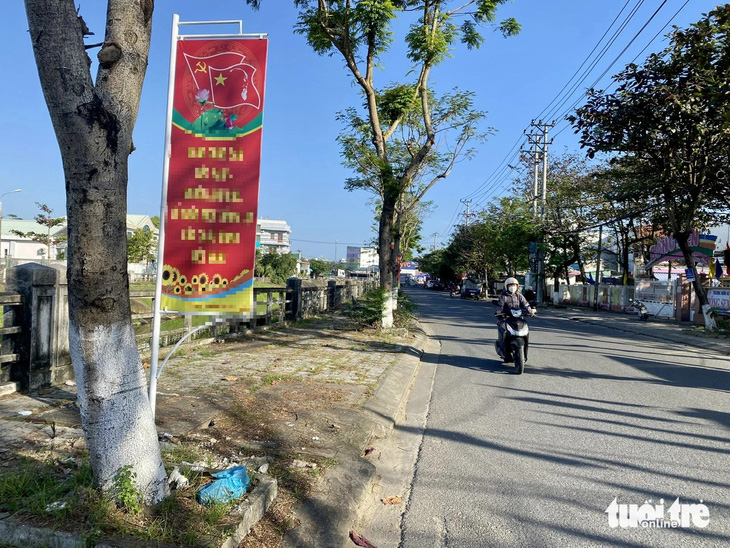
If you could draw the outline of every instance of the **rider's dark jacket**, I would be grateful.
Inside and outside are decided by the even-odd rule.
[[[497,305],[498,312],[503,312],[509,309],[515,309],[520,308],[526,313],[530,314],[532,310],[526,298],[518,290],[513,294],[509,293],[505,288],[500,295],[498,301],[498,307]]]

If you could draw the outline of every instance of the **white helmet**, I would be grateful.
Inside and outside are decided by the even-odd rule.
[[[506,278],[504,283],[506,288],[509,293],[514,293],[518,290],[519,284],[518,280],[512,277]]]

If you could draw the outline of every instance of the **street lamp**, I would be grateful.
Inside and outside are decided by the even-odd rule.
[[[2,251],[2,198],[3,197],[10,194],[17,193],[22,191],[22,189],[15,189],[15,190],[0,194],[0,254]]]

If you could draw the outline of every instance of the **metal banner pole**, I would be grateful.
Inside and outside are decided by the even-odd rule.
[[[173,14],[170,56],[170,68],[168,88],[168,98],[162,185],[162,191],[159,235],[158,240],[158,253],[154,303],[154,310],[152,334],[150,368],[149,398],[153,416],[155,416],[157,381],[157,375],[159,355],[161,316],[160,304],[161,300],[164,249],[165,237],[165,229],[167,214],[167,207],[166,203],[170,161],[174,89],[179,20],[179,15]]]

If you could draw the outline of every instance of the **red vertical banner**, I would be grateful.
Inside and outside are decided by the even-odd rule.
[[[253,285],[267,44],[264,38],[236,39],[186,39],[177,41],[168,183],[166,197],[161,309],[183,313],[199,313],[250,316],[253,308]]]

